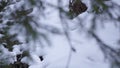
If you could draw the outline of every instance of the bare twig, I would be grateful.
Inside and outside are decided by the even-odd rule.
[[[68,28],[66,27],[68,27],[67,23],[64,19],[62,15],[63,14],[59,14],[62,22],[61,23],[62,26],[64,31],[64,36],[65,34],[66,38],[68,41],[70,48],[68,59],[67,64],[65,68],[69,68],[69,65],[71,61],[72,55],[73,50],[75,53],[75,49],[74,49],[70,38],[70,34]],[[58,6],[62,5],[60,4],[61,2],[62,1],[58,0],[60,5]],[[61,13],[60,10],[59,12]]]

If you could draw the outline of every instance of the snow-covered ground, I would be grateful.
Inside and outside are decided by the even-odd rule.
[[[105,59],[103,54],[99,47],[99,46],[95,41],[94,39],[88,38],[87,37],[85,33],[81,33],[80,35],[79,29],[75,28],[77,29],[71,30],[69,31],[71,40],[72,42],[73,47],[76,49],[76,52],[72,52],[71,60],[69,65],[70,67],[71,68],[109,68],[109,64]],[[70,48],[69,43],[65,35],[64,34],[60,35],[56,35],[54,34],[48,33],[49,38],[50,36],[50,41],[52,42],[52,46],[48,47],[49,48],[44,49],[46,53],[44,57],[45,58],[44,61],[40,61],[38,55],[39,54],[43,53],[38,51],[44,51],[39,49],[34,51],[35,50],[31,50],[31,57],[24,57],[22,60],[22,62],[28,63],[31,66],[28,68],[44,68],[42,67],[51,68],[66,68],[67,63],[70,51]],[[119,30],[116,29],[113,24],[109,23],[107,23],[106,26],[106,28],[98,30],[98,34],[102,40],[111,45],[116,45],[117,47],[116,41],[118,38],[120,34],[119,35]],[[62,27],[61,22],[58,17],[58,13],[57,11],[53,11],[53,13],[49,15],[47,15],[47,19],[46,20],[42,19],[39,20],[42,22],[43,22],[43,24],[51,25],[56,27],[59,28],[63,33],[63,31]],[[73,26],[77,24],[77,23],[72,24],[73,22],[72,23],[70,22],[72,27]],[[15,49],[15,52],[19,52],[19,50]],[[23,46],[23,48],[27,48],[27,46]],[[46,12],[51,10],[47,9]],[[56,2],[55,0],[52,3]],[[20,47],[16,47],[14,48],[19,48]],[[47,0],[49,1],[51,2],[51,0]],[[55,3],[56,6],[57,3]],[[14,57],[14,54],[13,55]]]

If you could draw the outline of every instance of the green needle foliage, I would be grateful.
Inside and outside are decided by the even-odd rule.
[[[69,24],[68,21],[68,19],[72,20],[76,18],[77,22],[82,30],[84,32],[88,35],[96,40],[100,46],[100,48],[103,52],[106,57],[107,55],[107,60],[108,58],[111,64],[111,68],[120,68],[120,65],[119,56],[120,58],[119,51],[120,53],[119,49],[115,49],[111,47],[101,39],[99,37],[96,33],[97,32],[97,28],[101,25],[105,26],[103,25],[107,22],[105,21],[109,21],[115,24],[118,29],[120,29],[120,5],[116,3],[111,0],[90,0],[90,4],[88,7],[87,3],[83,2],[83,0],[70,0],[67,5],[68,10],[64,9],[66,8],[66,4],[65,7],[62,2],[62,0],[58,0],[58,5],[54,5],[48,2],[45,1],[47,0],[10,0],[0,0],[0,46],[4,46],[9,52],[13,51],[13,47],[16,45],[27,44],[25,43],[30,44],[31,42],[38,43],[39,41],[39,44],[45,46],[45,44],[43,43],[45,42],[49,44],[47,45],[51,45],[50,40],[47,33],[50,33],[60,35],[62,34],[59,29],[54,26],[51,26],[41,23],[42,18],[43,19],[48,20],[46,19],[51,13],[52,12],[46,13],[48,12],[45,12],[48,7],[53,11],[59,10],[58,11],[58,16],[62,22],[64,29],[64,31],[70,43],[71,41],[71,39],[69,37],[69,29],[67,28]],[[90,28],[88,29],[84,28],[86,27],[86,22],[85,22],[89,16],[90,15],[85,15],[87,16],[83,19],[82,19],[78,16],[80,15],[85,12],[86,12],[91,15],[92,15],[90,22],[87,22],[91,24]],[[20,65],[24,65],[24,64],[20,62],[20,64],[19,64],[13,63],[18,66],[17,67],[11,64],[12,66],[12,68],[15,68],[21,67]],[[26,56],[29,56],[29,51],[23,51],[23,56],[22,58]],[[16,37],[20,36],[19,35],[23,37],[25,40],[25,42],[24,43]],[[11,68],[9,65],[5,65],[4,67],[0,67],[1,68]],[[76,52],[76,48],[72,47],[72,51]],[[28,65],[26,65],[21,68],[27,67],[28,68]],[[2,50],[0,50],[0,55],[2,54]],[[4,64],[4,63],[0,61],[0,64]],[[119,37],[118,44],[119,44],[120,39]],[[36,9],[37,7],[37,11]],[[42,41],[44,40],[44,42]]]

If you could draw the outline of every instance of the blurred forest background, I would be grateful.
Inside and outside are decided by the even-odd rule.
[[[67,68],[69,68],[69,64],[71,57],[72,53],[78,52],[77,51],[77,50],[72,43],[73,41],[71,37],[70,31],[73,31],[77,29],[79,34],[84,34],[90,41],[90,39],[94,39],[97,43],[99,47],[104,55],[105,61],[106,59],[109,63],[111,68],[120,68],[120,19],[120,5],[119,0],[80,0],[85,4],[86,4],[88,8],[87,11],[77,15],[78,16],[73,17],[73,19],[70,19],[71,14],[69,14],[69,7],[68,9],[69,4],[69,0],[0,0],[0,68],[28,68],[29,64],[21,62],[22,58],[26,57],[27,56],[32,56],[31,52],[39,48],[40,54],[36,53],[38,57],[42,57],[40,61],[41,61],[43,57],[43,61],[45,55],[44,53],[45,49],[43,48],[47,47],[51,48],[52,47],[51,40],[52,40],[49,36],[63,35],[66,37],[69,44],[70,49],[68,63],[66,67]],[[117,37],[117,39],[114,44],[109,44],[112,42],[106,42],[105,39],[100,37],[99,31],[103,30],[107,27],[109,23],[116,28],[117,32],[118,30]],[[54,23],[50,21],[52,20],[58,23]],[[55,14],[57,15],[55,17],[54,13]],[[111,28],[108,29],[111,30]],[[73,0],[76,1],[78,0]],[[70,26],[73,25],[75,26]],[[116,35],[112,35],[115,36],[116,36]]]

